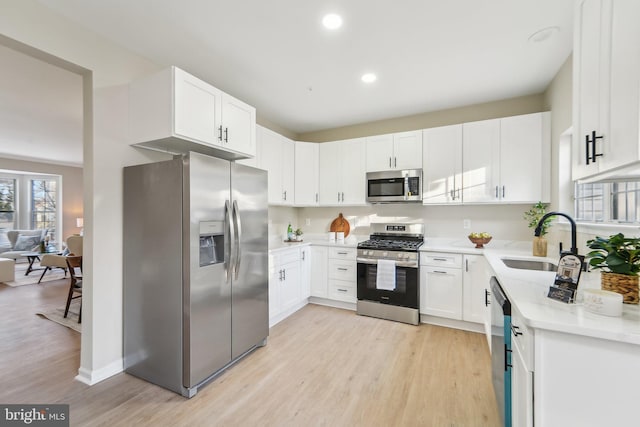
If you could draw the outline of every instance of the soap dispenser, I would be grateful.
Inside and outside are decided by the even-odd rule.
[[[291,224],[289,224],[287,230],[287,239],[291,241],[292,240],[294,240],[294,235],[293,230]]]

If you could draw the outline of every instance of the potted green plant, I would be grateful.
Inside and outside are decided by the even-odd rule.
[[[533,243],[533,255],[536,256],[547,257],[547,240],[544,236],[547,234],[552,222],[552,218],[547,218],[543,223],[540,230],[540,237],[534,236]],[[547,212],[548,205],[540,201],[535,204],[527,211],[524,214],[524,219],[528,221],[528,227],[532,229],[536,228],[540,220]]]
[[[622,294],[624,303],[639,304],[639,290],[638,286],[640,269],[640,238],[626,238],[621,232],[608,238],[598,237],[587,241],[587,246],[593,250],[586,255],[590,266],[594,269],[602,269],[601,281],[602,289],[616,292]]]

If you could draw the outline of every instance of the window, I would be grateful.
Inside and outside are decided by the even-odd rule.
[[[8,230],[16,228],[15,225],[16,220],[15,209],[16,180],[11,178],[0,178],[0,229],[6,229]]]
[[[604,214],[605,184],[599,183],[597,184],[576,184],[575,191],[575,203],[576,219],[578,220],[594,222],[599,222],[604,221]]]
[[[54,241],[56,237],[57,211],[57,179],[31,179],[31,229],[41,229],[46,228]]]
[[[575,184],[575,215],[577,220],[593,222],[636,223],[640,223],[640,183],[636,182],[621,181],[617,182],[582,184]]]

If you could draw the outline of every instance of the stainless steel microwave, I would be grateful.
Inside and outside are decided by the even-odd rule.
[[[404,170],[373,172],[367,172],[366,179],[367,202],[374,203],[409,202],[422,202],[422,169],[412,169],[410,170]]]

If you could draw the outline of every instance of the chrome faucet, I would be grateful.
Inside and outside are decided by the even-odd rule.
[[[534,236],[539,237],[541,233],[541,229],[544,222],[548,217],[555,216],[561,216],[566,218],[570,222],[571,226],[571,247],[570,254],[578,255],[577,245],[576,230],[576,224],[574,220],[568,215],[564,213],[560,212],[549,212],[542,217],[539,222],[535,229]]]

